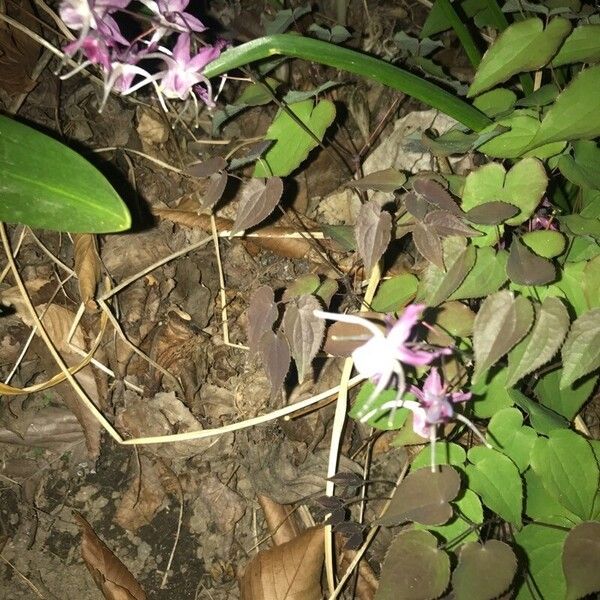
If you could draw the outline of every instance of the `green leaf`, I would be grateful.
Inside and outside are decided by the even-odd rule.
[[[262,160],[257,163],[254,172],[253,177],[287,176],[298,167],[308,156],[309,152],[317,146],[323,139],[325,132],[334,120],[336,112],[334,104],[327,100],[322,100],[315,106],[311,99],[301,102],[289,105],[287,109],[295,115],[296,120],[285,110],[280,110],[267,131],[264,139],[275,140],[275,144],[266,152]],[[300,125],[298,119],[304,126]]]
[[[529,334],[510,351],[508,358],[508,378],[507,385],[513,386],[522,378],[548,362],[558,352],[569,329],[570,321],[568,313],[563,303],[557,298],[547,297],[542,304],[534,326]]]
[[[557,85],[553,83],[549,83],[542,86],[537,90],[516,102],[516,106],[526,108],[532,107],[539,108],[551,104],[557,97],[560,91]]]
[[[480,496],[484,504],[504,519],[520,527],[523,497],[522,481],[517,467],[507,456],[484,446],[475,446],[468,451],[468,459],[473,464],[467,465],[466,470],[469,481],[469,487]]]
[[[600,364],[600,309],[593,309],[580,316],[573,324],[562,349],[563,367],[563,373],[561,379],[560,386],[563,390],[581,377],[599,368]]]
[[[490,418],[498,411],[504,408],[512,406],[515,403],[509,393],[509,389],[506,384],[508,370],[506,367],[498,368],[497,363],[488,373],[485,378],[482,377],[477,383],[471,386],[471,391],[475,397],[472,405],[474,414],[477,418]]]
[[[559,256],[566,250],[567,241],[566,236],[558,231],[550,230],[535,230],[524,233],[520,238],[522,242],[539,256],[546,258],[554,258]]]
[[[583,140],[573,143],[574,155],[562,155],[559,160],[558,167],[565,178],[575,185],[591,189],[600,189],[600,149],[594,141]]]
[[[515,298],[510,291],[500,291],[487,297],[481,306],[474,323],[473,343],[475,358],[475,369],[472,377],[474,383],[497,361],[501,358],[526,335],[533,322],[533,309],[529,300],[522,296]]]
[[[595,387],[598,377],[591,377],[585,378],[576,384],[563,389],[560,388],[559,384],[562,374],[562,369],[557,369],[542,376],[537,383],[534,389],[536,396],[543,405],[563,416],[570,421],[577,415],[583,405],[590,396]]]
[[[306,294],[314,294],[320,286],[320,280],[318,275],[312,274],[307,274],[297,278],[287,287],[283,295],[282,300],[286,302],[293,298],[299,297]]]
[[[541,478],[537,476],[533,470],[529,469],[524,473],[525,485],[525,514],[533,520],[542,523],[552,524],[569,528],[579,521],[578,517],[569,511],[559,503],[546,491]]]
[[[581,435],[566,429],[562,429],[550,432],[548,439],[538,438],[534,446],[531,457],[531,464],[534,471],[541,479],[545,489],[559,503],[582,520],[588,519],[592,514],[594,500],[598,491],[599,475],[598,464],[590,445]]]
[[[486,438],[495,448],[510,458],[517,466],[520,472],[525,471],[530,463],[530,457],[533,446],[537,438],[536,432],[531,428],[523,425],[523,415],[517,408],[505,408],[496,413],[489,422]]]
[[[487,600],[497,597],[509,587],[515,575],[517,564],[517,560],[510,546],[498,540],[490,539],[485,544],[473,543],[468,543],[461,547],[458,564],[452,575],[452,588],[454,597],[458,600]]]
[[[449,295],[457,289],[474,265],[476,254],[473,246],[467,245],[464,237],[452,236],[443,239],[443,257],[446,271],[430,263],[422,274],[417,294],[417,298],[431,306],[437,306],[447,299]]]
[[[600,61],[600,24],[585,24],[577,27],[568,35],[563,44],[551,63],[553,67],[561,66],[567,64],[582,63],[594,63]]]
[[[132,225],[129,212],[117,193],[101,173],[81,156],[65,145],[19,122],[0,115],[0,187],[2,194],[0,201],[0,221],[25,224],[37,228],[74,232],[101,233],[124,231]]]
[[[567,582],[567,600],[576,600],[600,590],[600,523],[596,521],[590,521],[579,524],[570,531],[565,541],[562,558],[563,571]]]
[[[415,297],[419,280],[413,275],[409,273],[404,273],[386,280],[380,285],[371,305],[374,311],[388,313],[396,312],[405,306]]]
[[[472,526],[483,523],[483,509],[480,499],[474,492],[469,489],[465,489],[462,495],[456,500],[451,503],[454,510],[454,517],[446,524],[439,526],[421,526],[436,534],[444,540],[446,549],[451,549],[464,543],[470,541],[478,541],[477,527]]]
[[[529,148],[535,148],[550,142],[567,140],[592,139],[600,135],[600,96],[597,92],[600,86],[600,66],[594,66],[580,72],[561,93],[546,114],[536,135]]]
[[[449,300],[453,300],[484,297],[496,292],[505,282],[507,278],[506,271],[506,265],[508,257],[508,252],[501,250],[497,252],[492,247],[484,247],[482,248],[476,248],[476,256],[474,266],[460,285],[449,297]]]
[[[525,553],[527,561],[527,567],[526,580],[522,585],[517,596],[517,600],[565,600],[566,585],[561,566],[561,553],[567,532],[561,529],[540,525],[532,524],[526,526],[519,532],[515,532],[515,540]]]
[[[504,88],[496,88],[478,96],[473,102],[473,105],[489,117],[492,118],[507,112],[513,107],[517,99],[516,94],[511,90]]]
[[[528,414],[530,423],[537,432],[543,434],[548,435],[552,430],[568,427],[568,422],[557,413],[529,398],[518,390],[509,388],[508,393],[515,404]]]
[[[439,465],[453,465],[461,467],[466,461],[466,451],[459,445],[451,442],[443,441],[437,441],[435,444],[435,459],[434,464]],[[431,445],[427,445],[414,457],[411,463],[411,470],[431,466]]]
[[[483,57],[468,93],[468,97],[473,97],[518,73],[536,70],[546,65],[555,54],[563,41],[571,30],[571,25],[567,19],[559,17],[550,21],[545,30],[542,20],[538,18],[533,18],[514,23],[501,33]]]
[[[509,128],[509,131],[502,133],[481,145],[477,150],[491,157],[498,158],[516,158],[522,155],[529,146],[531,142],[534,138],[540,126],[540,121],[535,117],[524,111],[517,111],[505,117],[498,119],[495,124],[485,129],[482,133],[485,133],[492,128],[498,125]]]
[[[389,548],[383,565],[378,589],[375,595],[375,600],[432,600],[439,597],[447,587],[450,577],[450,563],[448,555],[437,547],[437,540],[430,532],[414,529],[400,533],[395,537]]]

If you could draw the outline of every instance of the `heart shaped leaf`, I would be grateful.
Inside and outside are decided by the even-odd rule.
[[[562,564],[567,584],[567,600],[575,600],[600,591],[600,523],[596,521],[588,521],[577,525],[569,533],[565,541],[562,557]]]
[[[534,445],[537,439],[537,434],[531,427],[523,426],[523,415],[517,408],[504,408],[496,413],[489,422],[487,436],[488,441],[498,450],[509,457],[517,466],[522,473],[529,466],[531,453]]]
[[[580,316],[573,324],[562,349],[563,371],[560,384],[561,389],[566,388],[578,379],[600,367],[600,309],[593,309]]]
[[[359,190],[373,190],[390,193],[403,186],[406,182],[407,178],[405,174],[392,168],[389,168],[384,170],[373,172],[360,179],[351,182],[347,185]]]
[[[519,208],[509,203],[498,201],[491,201],[474,207],[466,213],[466,218],[473,223],[483,225],[497,225],[518,214]]]
[[[515,283],[523,285],[542,285],[550,282],[556,279],[556,269],[551,261],[537,255],[531,250],[519,239],[515,238],[512,242],[507,263],[507,273],[510,279]]]
[[[269,177],[264,185],[255,193],[247,197],[244,202],[240,203],[235,221],[232,227],[232,233],[236,233],[250,228],[262,222],[265,218],[269,216],[279,202],[283,193],[283,181],[278,177]]]
[[[430,468],[423,468],[413,472],[403,479],[396,489],[386,512],[378,522],[386,526],[398,525],[407,521],[414,521],[426,525],[440,525],[447,522],[452,516],[453,512],[450,502],[457,496],[460,489],[460,478],[456,470],[449,466],[445,465],[435,472],[431,472]]]
[[[377,263],[387,248],[391,238],[391,229],[392,221],[390,213],[381,210],[378,204],[372,200],[362,205],[358,216],[355,231],[356,239],[359,253],[365,265],[365,269],[369,274]]]

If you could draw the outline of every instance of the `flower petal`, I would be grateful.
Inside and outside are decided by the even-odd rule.
[[[422,313],[426,305],[412,304],[405,308],[401,316],[392,327],[387,337],[394,346],[399,347],[409,338],[412,329],[419,320]]]

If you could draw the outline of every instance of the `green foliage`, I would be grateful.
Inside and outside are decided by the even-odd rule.
[[[71,232],[103,233],[127,230],[131,224],[130,214],[120,197],[103,175],[81,156],[63,144],[19,122],[0,115],[0,187],[2,194],[0,201],[0,220],[15,223],[22,223],[32,227]]]
[[[371,304],[373,309],[378,312],[391,313],[399,310],[410,302],[416,296],[418,280],[413,274],[405,273],[382,282]]]

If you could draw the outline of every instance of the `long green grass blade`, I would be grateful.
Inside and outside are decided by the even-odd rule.
[[[481,54],[474,41],[468,29],[459,16],[449,0],[436,0],[446,18],[451,25],[468,57],[473,67],[477,67],[481,60]]]
[[[488,117],[469,104],[436,85],[420,77],[384,61],[353,50],[318,40],[289,34],[279,34],[260,38],[225,51],[219,58],[207,65],[203,75],[211,78],[256,61],[277,55],[299,58],[353,73],[370,79],[406,94],[448,115],[474,131],[480,131],[493,122]]]

